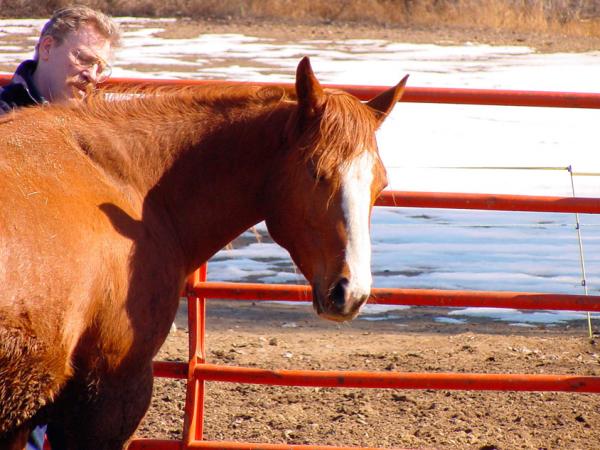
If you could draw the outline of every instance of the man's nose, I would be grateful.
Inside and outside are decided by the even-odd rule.
[[[90,67],[85,69],[82,73],[88,81],[89,81],[95,84],[97,83],[99,73],[98,72],[98,64],[95,64]]]

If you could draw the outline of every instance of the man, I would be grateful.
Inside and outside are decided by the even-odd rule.
[[[48,102],[60,102],[81,99],[98,84],[106,80],[112,71],[108,62],[111,56],[111,50],[118,44],[120,36],[117,25],[106,15],[83,6],[73,6],[58,10],[44,26],[35,49],[34,59],[21,62],[10,83],[0,90],[0,115],[18,107],[31,106]]]
[[[35,49],[34,58],[23,62],[19,65],[10,83],[0,90],[0,115],[17,108],[44,104],[48,102],[63,102],[81,99],[99,83],[103,82],[110,76],[111,70],[109,63],[112,49],[119,43],[120,35],[117,25],[107,16],[102,13],[83,6],[73,6],[58,10],[44,26]],[[26,450],[42,450],[46,426],[39,426],[31,433]],[[55,436],[54,442],[60,442],[60,430],[49,428],[48,433]]]

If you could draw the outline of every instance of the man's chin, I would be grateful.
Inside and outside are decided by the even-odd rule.
[[[88,86],[72,85],[70,90],[71,96],[70,94],[71,99],[76,100],[80,100],[84,98],[90,91],[91,93],[92,88]]]

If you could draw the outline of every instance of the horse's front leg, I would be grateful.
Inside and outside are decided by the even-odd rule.
[[[61,414],[58,423],[50,423],[48,436],[52,447],[62,450],[86,450],[90,449],[105,450],[121,450],[134,433],[148,408],[151,400],[153,379],[152,369],[149,365],[143,369],[137,369],[131,372],[114,375],[103,375],[90,398],[85,399],[85,395],[90,396],[90,392],[83,392],[79,389],[74,389],[65,401],[61,402]],[[68,404],[77,397],[77,407],[73,408]],[[86,386],[81,386],[81,390],[86,390]]]

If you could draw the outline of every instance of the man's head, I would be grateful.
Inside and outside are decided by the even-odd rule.
[[[50,101],[61,101],[82,98],[88,90],[106,79],[110,73],[109,61],[112,55],[112,49],[118,44],[120,37],[118,27],[109,17],[102,13],[83,6],[74,6],[58,10],[44,26],[36,48],[34,58],[38,63],[34,76],[34,82],[41,95]]]

